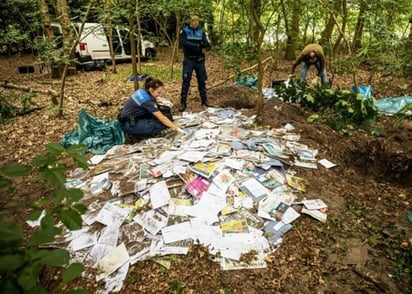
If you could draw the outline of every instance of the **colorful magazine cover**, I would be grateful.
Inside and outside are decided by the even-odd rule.
[[[210,185],[210,182],[207,180],[199,176],[196,176],[194,180],[188,184],[187,183],[186,189],[190,195],[191,194],[195,199],[199,200],[204,192],[207,191]]]

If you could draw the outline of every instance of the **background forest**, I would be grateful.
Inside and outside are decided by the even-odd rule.
[[[135,30],[139,30],[159,46],[174,46],[180,28],[191,12],[200,13],[206,30],[215,50],[221,53],[225,58],[225,66],[239,66],[246,59],[257,59],[257,54],[262,50],[273,53],[276,58],[294,59],[298,50],[302,49],[306,44],[314,42],[322,45],[330,61],[330,70],[335,74],[354,70],[359,64],[365,64],[371,68],[371,79],[376,71],[386,69],[402,75],[411,67],[410,54],[412,48],[411,17],[410,13],[412,4],[408,1],[350,1],[344,0],[324,1],[320,0],[276,1],[140,1],[133,0],[95,1],[40,0],[36,1],[6,0],[0,4],[0,49],[2,54],[11,54],[19,52],[40,52],[58,60],[57,52],[46,51],[53,49],[54,44],[45,44],[43,36],[52,37],[50,22],[60,22],[66,30],[63,35],[67,50],[74,36],[70,36],[69,23],[82,21],[103,23],[109,27],[117,25],[128,25]]]

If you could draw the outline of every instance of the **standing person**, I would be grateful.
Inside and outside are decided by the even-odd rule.
[[[315,66],[318,72],[318,76],[320,76],[322,85],[327,85],[328,81],[325,65],[325,56],[323,50],[321,46],[317,44],[308,44],[302,51],[294,63],[292,69],[292,75],[293,75],[297,66],[301,63],[300,81],[306,80],[307,73],[311,65]]]
[[[207,76],[205,65],[205,57],[204,50],[210,50],[210,46],[205,33],[199,25],[200,20],[199,15],[193,14],[190,19],[190,24],[185,26],[181,31],[180,35],[180,39],[183,49],[184,58],[183,61],[183,69],[181,93],[181,103],[179,108],[179,112],[183,112],[187,106],[186,102],[193,71],[195,71],[198,83],[198,89],[201,99],[201,105],[208,107],[212,106],[208,103],[207,98],[206,84]]]
[[[133,135],[147,135],[152,136],[156,135],[167,127],[171,128],[179,132],[184,133],[184,131],[161,112],[157,103],[157,99],[160,95],[163,88],[163,82],[155,78],[147,77],[143,88],[139,89],[132,94],[125,103],[120,115],[119,120],[121,123],[121,127],[126,134]]]

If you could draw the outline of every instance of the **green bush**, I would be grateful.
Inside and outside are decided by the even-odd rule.
[[[66,161],[70,158],[76,166],[87,169],[87,158],[83,156],[87,146],[74,145],[65,150],[59,143],[50,143],[45,146],[47,151],[45,155],[35,157],[29,165],[18,164],[0,167],[0,191],[5,197],[13,195],[18,191],[13,182],[14,178],[32,175],[37,183],[46,185],[52,188],[52,194],[48,197],[44,197],[40,200],[33,201],[30,206],[34,209],[28,220],[37,220],[44,212],[44,216],[41,220],[40,227],[29,233],[15,223],[6,220],[4,215],[0,216],[0,293],[47,293],[46,289],[41,285],[39,277],[44,266],[65,267],[62,278],[64,282],[68,282],[79,276],[83,270],[83,265],[79,263],[69,264],[69,252],[64,249],[50,249],[45,246],[54,241],[56,236],[62,232],[62,228],[56,225],[60,220],[68,230],[76,230],[82,227],[81,214],[86,211],[86,207],[78,202],[84,197],[82,191],[78,189],[65,189],[66,178],[65,173],[68,168]]]
[[[287,87],[284,83],[280,85],[276,88],[276,93],[286,102],[300,103],[302,107],[319,114],[310,118],[312,121],[317,120],[325,123],[335,130],[350,133],[351,130],[361,128],[369,130],[371,123],[377,119],[378,115],[378,111],[374,105],[373,99],[367,99],[361,94],[354,93],[347,90],[334,90],[328,87],[322,86],[316,86],[313,88],[307,88],[305,82],[297,82],[292,79]]]

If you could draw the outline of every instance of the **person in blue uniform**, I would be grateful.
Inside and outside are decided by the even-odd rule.
[[[171,128],[179,132],[184,134],[184,131],[178,126],[174,124],[172,120],[162,113],[157,102],[157,97],[159,97],[163,89],[164,85],[162,81],[149,77],[145,81],[144,88],[139,89],[130,96],[125,103],[120,114],[119,120],[121,123],[121,127],[126,134],[134,136],[144,135],[147,136],[152,136],[156,135],[166,128]]]
[[[190,24],[184,26],[180,33],[180,40],[182,45],[184,58],[183,61],[183,68],[180,106],[178,111],[183,112],[187,106],[187,98],[193,71],[195,71],[198,84],[198,89],[202,106],[211,107],[207,100],[206,82],[207,78],[205,63],[205,51],[210,49],[211,47],[205,33],[199,25],[200,20],[199,15],[191,15]]]

